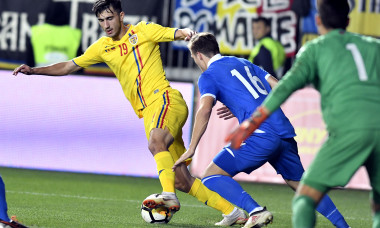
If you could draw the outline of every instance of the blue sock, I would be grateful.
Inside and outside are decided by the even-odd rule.
[[[0,175],[0,219],[8,222],[10,220],[7,214],[7,205],[5,195],[5,186],[3,181]]]
[[[332,224],[339,228],[348,228],[349,226],[342,215],[338,210],[328,195],[325,195],[320,202],[316,210],[323,215],[329,220],[330,220]]]
[[[209,189],[218,193],[224,198],[230,202],[243,209],[249,213],[256,208],[260,206],[248,193],[244,191],[240,184],[230,177],[222,175],[212,175],[202,179],[202,183]]]

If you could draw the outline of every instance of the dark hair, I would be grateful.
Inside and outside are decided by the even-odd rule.
[[[271,27],[271,24],[269,19],[261,16],[258,17],[253,19],[252,21],[253,23],[262,22],[266,25],[264,26]]]
[[[122,12],[121,1],[119,0],[96,0],[93,5],[92,11],[94,12],[96,16],[97,16],[105,10],[109,10],[112,12],[112,10],[110,10],[110,9],[111,5],[112,7],[118,14],[121,12]]]
[[[348,1],[349,0],[318,0],[317,3],[318,12],[322,22],[325,27],[329,29],[338,29],[336,28],[345,29],[348,25],[348,19],[349,21],[348,15],[350,11],[350,7]]]
[[[208,32],[203,32],[201,33],[195,34],[190,40],[188,46],[188,47],[191,51],[193,53],[199,52],[210,58],[216,54],[220,54],[219,47],[219,46],[214,35]]]

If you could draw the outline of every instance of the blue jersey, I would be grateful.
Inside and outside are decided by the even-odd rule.
[[[244,59],[228,56],[221,57],[220,55],[216,55],[210,60],[208,69],[199,76],[198,84],[201,96],[211,96],[215,99],[223,103],[237,118],[240,123],[251,116],[255,109],[260,106],[271,90],[270,86],[266,79],[268,73],[259,67]],[[278,109],[261,125],[259,130],[279,135],[282,138],[290,138],[295,136],[294,129],[282,110]]]

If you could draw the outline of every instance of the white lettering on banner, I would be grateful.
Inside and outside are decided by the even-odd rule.
[[[366,12],[371,13],[380,13],[380,4],[379,0],[372,0],[366,1],[368,0],[361,0],[357,1],[353,0],[350,0],[350,2],[353,10],[355,7],[358,12],[362,13]],[[356,7],[356,3],[358,6]]]
[[[20,13],[18,12],[7,11],[3,11],[0,17],[0,50],[5,51],[13,51],[26,52],[26,44],[27,40],[31,37],[31,26],[35,24],[31,25],[28,20],[29,14],[25,12]],[[82,23],[81,27],[82,35],[82,51],[85,51],[89,45],[93,43],[102,36],[106,34],[99,28],[99,24],[95,15],[91,13],[82,13]],[[156,17],[150,17],[147,15],[129,15],[124,18],[124,23],[136,24],[140,21],[151,21],[156,22],[158,18]],[[36,24],[43,24],[45,21],[45,13],[38,13],[38,20]]]
[[[30,37],[31,35],[31,27],[28,22],[27,19],[28,16],[27,13],[21,13],[20,18],[20,26],[19,43],[19,51],[23,52],[26,51],[26,42],[27,36]]]
[[[82,28],[86,28],[87,29],[82,29],[82,51],[84,52],[88,46],[95,42],[99,37],[98,31],[99,27],[98,21],[96,17],[92,14],[86,13],[84,13],[82,19]]]
[[[17,29],[18,25],[18,13],[14,12],[4,11],[2,15],[1,26],[3,28],[0,32],[0,50],[7,50],[16,51],[17,49],[17,41],[18,33]],[[10,47],[8,46],[8,42],[9,40]]]
[[[202,1],[202,4],[207,7],[211,7],[216,4],[219,0],[181,0],[181,5],[184,6],[191,6],[201,1]]]
[[[289,8],[290,1],[288,0],[263,0],[263,11],[270,11],[285,10]]]
[[[0,28],[0,50],[4,50],[26,52],[26,41],[31,35],[31,26],[28,20],[28,13],[8,12],[6,11],[2,13],[0,23],[1,27]],[[45,14],[39,12],[38,16],[38,20],[37,24],[42,24],[45,20]],[[19,30],[16,29],[19,28]]]
[[[278,14],[277,14],[281,21],[280,23],[280,27],[283,32],[279,37],[277,35],[277,40],[279,40],[284,47],[286,53],[291,53],[296,51],[296,43],[295,39],[296,31],[296,17],[293,11],[285,11]],[[272,33],[274,32],[272,29]]]
[[[181,6],[176,9],[174,13],[174,17],[175,27],[189,27],[199,32],[206,31],[214,33],[220,43],[222,52],[232,54],[249,54],[253,47],[252,26],[252,20],[257,17],[257,7],[261,6],[266,9],[261,15],[272,19],[272,37],[280,41],[285,48],[286,53],[295,53],[296,49],[295,32],[296,34],[296,17],[293,11],[289,10],[289,0],[265,0],[261,1],[237,0],[232,0],[225,2],[218,2],[216,14],[211,8],[215,5],[207,5],[203,2],[203,9],[196,9],[190,8],[202,0],[194,1],[181,1]],[[186,42],[178,42],[173,44],[178,47],[186,47]],[[281,12],[276,12],[273,10],[281,10]],[[211,4],[211,1],[207,1],[207,4]]]

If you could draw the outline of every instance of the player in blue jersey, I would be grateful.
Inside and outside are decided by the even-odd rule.
[[[208,188],[218,193],[223,197],[248,212],[250,216],[244,227],[261,227],[273,221],[273,214],[260,205],[231,178],[240,172],[250,173],[268,162],[274,167],[278,174],[281,174],[287,184],[295,191],[298,185],[304,170],[299,157],[296,141],[294,139],[295,133],[293,127],[280,108],[245,141],[239,150],[233,149],[229,146],[224,147],[208,166],[204,173],[202,181]],[[188,158],[192,157],[199,142],[207,127],[212,108],[217,100],[223,103],[227,107],[222,112],[227,118],[234,116],[241,122],[248,118],[263,101],[271,90],[278,83],[275,78],[259,67],[244,59],[220,55],[218,43],[213,35],[209,33],[199,33],[192,37],[188,45],[193,59],[203,72],[199,78],[198,84],[201,95],[200,104],[195,119],[191,142],[186,153],[181,156],[174,166],[175,167]],[[326,195],[319,205],[317,210],[326,217],[337,227],[348,227],[346,222],[330,198]]]
[[[12,216],[12,219],[9,219],[7,212],[8,209],[7,206],[6,198],[5,193],[5,186],[2,178],[0,175],[0,227],[15,228],[27,228],[27,227],[17,222],[17,220],[15,216]]]

